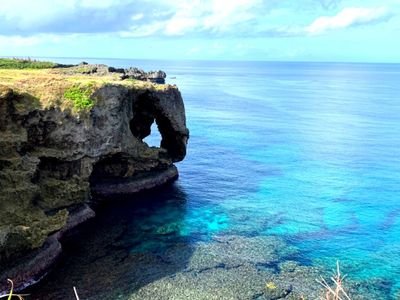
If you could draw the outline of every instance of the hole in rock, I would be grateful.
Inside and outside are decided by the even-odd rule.
[[[162,108],[155,105],[157,99],[150,98],[153,97],[147,93],[139,96],[137,100],[133,105],[133,110],[134,114],[132,119],[130,121],[130,129],[134,137],[146,142],[150,146],[154,146],[163,148],[167,150],[169,155],[173,160],[174,162],[182,160],[186,153],[185,140],[181,138],[180,133],[176,132],[167,114],[162,109]],[[148,139],[144,140],[147,136],[151,136]]]
[[[160,147],[162,138],[157,126],[156,122],[153,122],[150,129],[150,135],[149,135],[142,140],[146,143],[147,143],[148,146],[155,147]]]

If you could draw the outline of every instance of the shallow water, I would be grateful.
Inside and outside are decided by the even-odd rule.
[[[380,64],[217,62],[178,62],[109,60],[105,63],[116,66],[134,65],[148,70],[162,68],[169,76],[168,82],[178,85],[184,97],[188,123],[191,133],[187,159],[179,164],[180,178],[173,186],[144,195],[132,197],[133,204],[126,201],[100,212],[99,218],[84,231],[79,242],[68,246],[66,259],[35,292],[43,299],[47,294],[50,299],[70,299],[70,286],[83,286],[86,298],[96,299],[95,295],[102,295],[102,299],[127,299],[134,296],[141,287],[184,270],[198,243],[211,243],[214,237],[223,235],[249,237],[277,236],[297,251],[284,258],[311,266],[323,266],[331,270],[340,259],[342,268],[349,278],[366,282],[380,290],[380,299],[394,299],[400,290],[400,103],[400,65]],[[147,273],[145,254],[163,253],[178,245],[185,245],[185,254],[180,263],[168,268],[153,260],[147,266],[160,266],[156,271]],[[131,271],[142,265],[140,279]],[[157,143],[157,135],[147,138],[148,143]]]

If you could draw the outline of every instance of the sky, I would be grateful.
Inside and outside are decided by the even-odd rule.
[[[47,57],[74,57],[195,60],[249,60],[272,61],[332,61],[355,62],[400,62],[400,0],[193,0],[9,0],[1,0],[0,11],[0,56]]]

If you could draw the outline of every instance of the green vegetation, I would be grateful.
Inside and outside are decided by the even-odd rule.
[[[90,83],[87,85],[83,86],[79,85],[75,85],[71,87],[68,88],[64,93],[64,98],[67,100],[72,101],[75,109],[79,111],[84,110],[89,110],[94,106],[94,102],[92,98],[91,97],[94,91],[95,86],[94,83]]]
[[[52,62],[40,61],[28,59],[19,59],[15,58],[11,59],[7,58],[0,58],[0,69],[44,69],[53,68],[57,66],[57,64]]]
[[[170,89],[172,86],[158,84],[132,79],[121,80],[119,73],[98,74],[91,72],[80,72],[83,71],[90,71],[91,67],[79,66],[71,67],[56,65],[50,62],[48,66],[57,66],[49,69],[28,68],[22,69],[11,69],[12,63],[16,63],[18,60],[0,58],[0,96],[4,97],[12,90],[17,94],[21,96],[15,106],[18,110],[25,111],[38,108],[44,109],[51,108],[58,108],[63,111],[69,111],[73,114],[84,114],[92,109],[96,104],[97,99],[93,95],[95,91],[107,86],[118,86],[129,89],[140,90],[162,91]],[[29,62],[36,64],[44,64],[44,62]],[[4,66],[7,61],[7,68]]]

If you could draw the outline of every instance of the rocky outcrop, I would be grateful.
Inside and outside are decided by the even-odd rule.
[[[127,79],[131,79],[143,81],[148,81],[153,83],[164,84],[167,76],[165,72],[160,70],[156,71],[152,71],[146,72],[144,70],[134,67],[126,68],[128,69],[111,67],[103,64],[90,64],[83,62],[78,65],[57,65],[58,68],[64,68],[64,73],[69,74],[74,74],[79,73],[87,75],[92,75],[103,76],[115,73],[119,75],[121,80]]]
[[[144,72],[143,70],[136,68],[128,68],[130,69],[125,69],[119,72],[121,72],[122,73],[121,78],[124,79],[128,78],[133,79],[148,81],[156,83],[163,84],[165,83],[166,73],[162,71],[161,70],[157,71]]]
[[[154,187],[172,180],[179,176],[173,163],[184,159],[186,152],[186,146],[189,134],[186,126],[184,105],[179,90],[173,86],[163,86],[163,88],[148,84],[141,87],[110,82],[102,85],[93,90],[91,97],[96,102],[90,109],[77,113],[54,106],[44,108],[36,97],[13,87],[0,86],[0,277],[0,284],[6,283],[5,279],[10,276],[18,288],[42,276],[61,251],[59,239],[71,228],[95,215],[88,205],[95,200],[104,199],[113,194],[127,194]],[[157,123],[162,139],[160,147],[150,147],[142,140],[151,133],[150,128],[153,122]],[[0,290],[7,288],[0,285]]]

